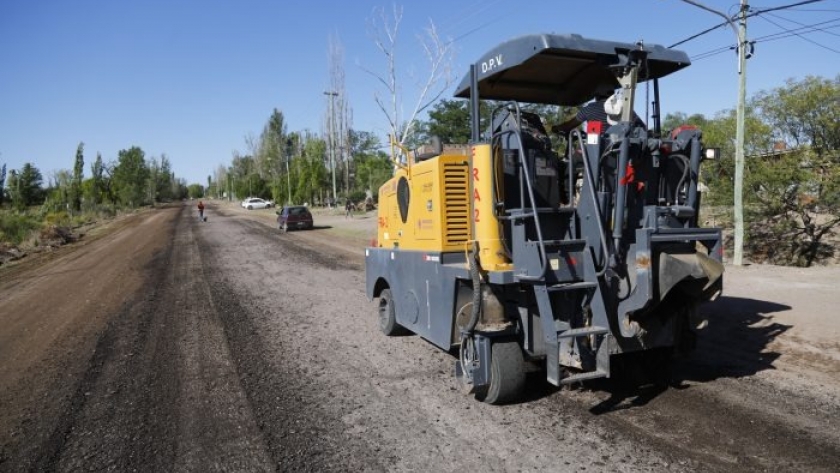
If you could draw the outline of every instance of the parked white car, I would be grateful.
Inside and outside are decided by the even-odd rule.
[[[247,198],[241,202],[241,206],[249,210],[270,208],[274,206],[274,202],[269,200],[268,201],[260,198]]]

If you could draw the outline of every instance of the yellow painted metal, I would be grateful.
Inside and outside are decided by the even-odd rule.
[[[471,238],[470,228],[469,159],[463,148],[449,151],[437,157],[418,162],[411,162],[406,166],[397,167],[393,178],[386,182],[379,191],[378,229],[377,242],[379,247],[436,252],[463,251],[465,245]],[[408,192],[407,205],[404,214],[400,211],[400,181],[405,181],[402,185]]]
[[[475,232],[475,239],[479,244],[479,254],[481,267],[486,271],[510,269],[510,262],[504,249],[499,221],[494,212],[493,181],[494,175],[493,168],[494,164],[491,145],[487,144],[479,144],[472,147],[472,168],[471,173],[473,192],[473,221]]]

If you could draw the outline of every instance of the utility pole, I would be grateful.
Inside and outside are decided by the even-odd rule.
[[[734,186],[734,236],[733,265],[742,266],[744,229],[743,208],[743,189],[745,114],[746,90],[746,63],[748,42],[746,38],[746,20],[749,7],[746,0],[740,0],[739,26],[734,25],[733,19],[721,12],[708,7],[694,0],[681,0],[684,2],[710,12],[724,18],[734,32],[737,38],[738,65],[739,83],[738,101],[736,109],[735,179]]]
[[[287,204],[290,205],[292,204],[291,190],[290,171],[291,150],[292,146],[292,140],[287,138],[286,145],[286,161],[287,179],[288,199]]]
[[[325,91],[324,94],[330,96],[329,121],[328,125],[330,138],[329,142],[331,176],[332,178],[332,199],[333,203],[337,202],[335,167],[335,149],[334,112],[334,98],[339,94],[334,91]]]
[[[746,55],[747,45],[746,34],[748,5],[745,0],[741,0],[740,9],[740,18],[738,36],[739,86],[739,92],[737,109],[736,130],[735,180],[734,185],[734,241],[733,264],[741,267],[743,256],[744,225],[743,212],[743,192],[745,121],[746,81]]]

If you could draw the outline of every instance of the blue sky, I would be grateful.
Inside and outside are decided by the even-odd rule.
[[[72,168],[77,143],[85,142],[86,175],[98,151],[106,161],[116,160],[118,150],[138,145],[150,156],[168,155],[177,177],[202,184],[218,165],[229,164],[234,150],[246,152],[245,136],[258,135],[274,107],[283,111],[290,131],[308,129],[317,133],[328,109],[328,42],[332,34],[344,47],[347,100],[353,112],[353,128],[385,134],[387,123],[373,101],[375,82],[360,66],[384,72],[385,62],[370,38],[368,27],[374,7],[392,8],[394,2],[370,0],[114,1],[1,0],[0,5],[0,163],[17,170],[27,161],[37,165],[47,180],[56,170]],[[669,45],[720,22],[718,17],[679,0],[602,0],[598,2],[535,0],[516,2],[497,0],[430,0],[404,3],[397,59],[400,71],[422,71],[425,66],[416,38],[431,19],[443,37],[455,40],[455,83],[467,72],[469,64],[497,44],[517,36],[534,33],[576,33],[593,38]],[[748,66],[748,95],[784,85],[785,79],[812,75],[834,78],[840,71],[840,0],[827,0],[750,19],[747,37],[755,39],[811,24],[827,30],[758,43]],[[694,61],[693,66],[662,82],[663,111],[711,114],[734,106],[737,94],[736,55],[729,51]],[[735,43],[732,30],[721,28],[679,47],[693,57]],[[736,12],[737,0],[702,0],[705,5],[726,12]],[[750,7],[759,9],[789,4],[797,0],[756,0]],[[413,98],[409,81],[405,83],[407,103]]]

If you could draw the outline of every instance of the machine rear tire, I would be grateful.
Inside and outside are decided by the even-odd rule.
[[[525,384],[525,363],[520,346],[515,340],[505,342],[494,342],[491,347],[491,368],[490,384],[486,391],[477,395],[477,399],[486,403],[495,405],[513,402],[520,398]]]
[[[394,336],[407,334],[409,332],[396,321],[395,308],[392,294],[390,289],[383,289],[379,297],[379,306],[378,310],[380,331],[387,336]]]

